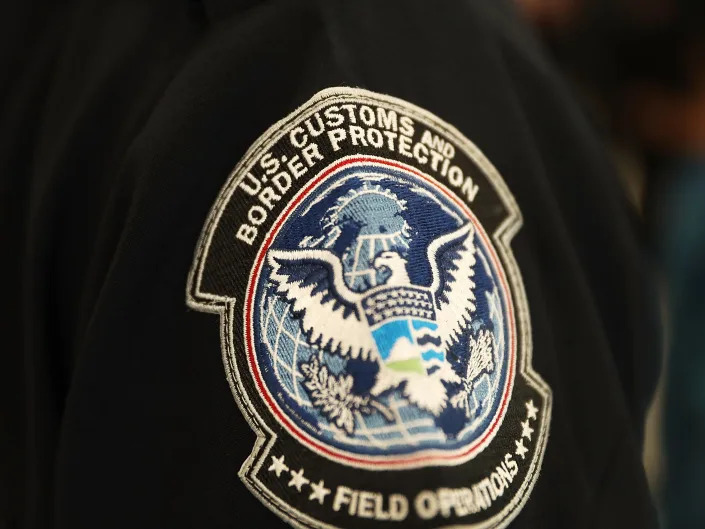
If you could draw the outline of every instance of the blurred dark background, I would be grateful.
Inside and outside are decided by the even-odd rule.
[[[661,280],[663,315],[665,334],[663,375],[648,418],[643,460],[666,529],[691,529],[705,527],[705,316],[705,0],[516,0],[522,13],[531,22],[599,133],[620,171],[627,196],[638,213],[638,224]]]

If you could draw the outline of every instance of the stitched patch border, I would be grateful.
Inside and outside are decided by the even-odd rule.
[[[188,280],[187,303],[193,309],[220,314],[222,353],[231,390],[258,440],[238,473],[248,488],[275,513],[296,527],[333,527],[406,524],[439,527],[501,528],[509,524],[526,502],[540,471],[551,418],[551,390],[531,368],[532,345],[528,306],[519,270],[509,244],[523,223],[519,208],[499,173],[474,145],[453,127],[420,108],[399,99],[359,89],[341,87],[325,89],[267,131],[247,152],[225,183],[203,229]],[[331,280],[319,306],[331,305],[327,299],[346,291],[335,303],[379,291],[367,316],[381,319],[371,328],[376,341],[361,344],[357,355],[362,359],[368,350],[376,351],[379,368],[375,384],[360,392],[340,393],[363,375],[349,375],[346,367],[334,376],[335,363],[322,358],[341,357],[351,363],[356,345],[338,344],[323,331],[305,327],[305,313],[318,309],[289,294],[309,279],[296,278],[296,271],[310,266],[309,277],[333,277],[336,264],[325,252],[337,243],[328,231],[319,248],[310,234],[298,241],[299,247],[268,252],[282,229],[302,234],[300,203],[306,200],[309,213],[317,204],[346,204],[327,216],[356,220],[363,213],[386,228],[401,220],[406,202],[433,195],[413,178],[438,190],[433,199],[445,216],[468,220],[474,246],[460,228],[437,234],[434,248],[448,245],[448,264],[496,259],[484,277],[465,278],[474,285],[487,284],[505,297],[501,318],[487,328],[441,333],[444,319],[418,312],[420,303],[439,311],[458,276],[451,276],[446,290],[432,292],[407,278],[397,265],[421,254],[410,247],[415,238],[402,229],[391,250],[376,253],[374,262],[385,262],[377,269],[351,270],[346,285]],[[453,346],[479,351],[480,336],[493,345],[498,336],[511,337],[505,362],[486,377],[498,397],[484,399],[497,410],[487,413],[487,425],[459,440],[447,412],[463,391],[456,364],[449,361]],[[309,355],[294,375],[295,362],[289,366],[290,379],[276,373],[269,383],[262,379],[260,361],[269,372],[278,370],[279,356],[267,365],[268,325],[255,329],[255,315],[267,302],[281,329],[295,321],[308,331],[304,343]],[[393,439],[376,448],[355,445],[356,428],[374,425],[370,417],[384,416],[383,407],[405,400],[416,414],[401,423],[422,422],[427,430],[403,442]],[[262,222],[241,222],[228,207],[236,192],[264,186],[269,176],[272,191],[264,197],[250,194]],[[407,321],[409,329],[430,328],[422,339],[451,344],[423,351],[422,340],[412,336],[402,358],[385,350],[382,344],[403,338],[398,321]],[[341,422],[326,412],[326,389],[315,377],[322,378],[352,405],[346,412],[341,399],[331,401],[354,419]],[[416,305],[399,305],[400,314],[386,317],[378,299],[386,293],[413,298]],[[228,277],[228,264],[252,254],[247,280]],[[254,168],[264,169],[273,160],[289,171],[276,189],[272,183],[276,170],[253,177]],[[433,399],[414,389],[422,379],[437,388]],[[320,132],[304,121],[323,115],[329,120]],[[376,492],[367,472],[375,472],[389,490]],[[341,123],[325,111],[349,105]],[[331,175],[350,187],[344,193],[329,182]],[[281,310],[307,305],[294,318]],[[414,129],[405,145],[401,139],[403,126]],[[329,418],[331,434],[314,431]],[[372,283],[361,286],[354,282],[366,273]],[[357,168],[358,174],[339,176],[342,168]],[[394,167],[400,174],[382,173],[379,167]],[[449,164],[455,156],[467,162],[465,166]],[[462,482],[453,471],[475,476]],[[267,282],[259,281],[263,266],[268,268]],[[357,111],[358,128],[352,129],[353,108]],[[429,484],[435,468],[441,468],[440,477]],[[474,311],[482,300],[465,300]],[[380,144],[370,128],[385,134]],[[241,253],[230,253],[229,245],[245,248]],[[378,205],[363,194],[382,196]],[[436,170],[431,170],[431,152],[436,153]],[[342,322],[351,322],[352,303]],[[318,283],[309,290],[316,295],[323,287]],[[420,138],[422,129],[429,134],[425,143]],[[275,151],[288,140],[287,150]],[[390,115],[397,119],[392,133]],[[388,378],[380,382],[383,366]],[[347,478],[335,484],[336,474]]]

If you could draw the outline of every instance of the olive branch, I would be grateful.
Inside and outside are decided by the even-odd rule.
[[[325,365],[321,365],[316,357],[312,356],[308,363],[301,363],[300,366],[305,378],[304,386],[314,406],[320,410],[327,419],[350,435],[354,434],[355,426],[354,412],[358,412],[368,415],[378,411],[390,422],[394,421],[394,416],[389,408],[369,395],[363,396],[352,393],[354,378],[351,374],[337,376],[331,373]]]

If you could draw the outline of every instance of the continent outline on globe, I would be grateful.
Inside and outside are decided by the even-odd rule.
[[[509,242],[521,226],[521,212],[502,178],[477,148],[458,131],[431,114],[402,100],[358,89],[341,87],[324,90],[271,128],[248,150],[225,184],[204,227],[188,282],[187,302],[191,308],[221,314],[222,357],[237,404],[259,438],[238,474],[251,491],[281,518],[298,527],[386,526],[402,520],[413,527],[505,527],[527,500],[539,471],[550,424],[551,390],[531,368],[531,333],[527,301]],[[381,228],[398,228],[398,243],[371,248],[366,270],[359,273],[345,229],[374,240]],[[270,343],[268,322],[275,302],[291,311],[274,316],[280,332],[272,339],[279,345],[284,327],[296,339],[289,383],[281,373],[279,350]],[[428,443],[410,429],[391,396],[406,400],[440,436]],[[486,423],[459,435],[450,424],[477,412],[470,402],[485,380]],[[381,443],[388,432],[372,433],[366,415],[407,429],[402,441]],[[301,335],[311,351],[294,372]],[[361,430],[372,446],[350,444]],[[375,373],[361,365],[372,356],[377,363]],[[430,480],[427,470],[445,469]],[[363,220],[380,221],[369,231]],[[299,400],[286,400],[293,387]],[[321,320],[338,324],[333,332]],[[422,213],[435,224],[423,225]],[[424,208],[420,196],[431,197]]]

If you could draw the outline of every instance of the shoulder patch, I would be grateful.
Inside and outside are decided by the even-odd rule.
[[[551,390],[531,368],[532,345],[529,313],[520,273],[509,244],[523,222],[517,204],[500,175],[472,142],[439,118],[405,101],[363,90],[343,87],[324,90],[270,129],[250,148],[227,180],[205,224],[188,282],[187,301],[191,308],[220,314],[223,359],[235,399],[258,438],[239,475],[249,489],[269,508],[293,526],[309,528],[386,527],[396,526],[498,528],[507,526],[525,504],[539,473],[551,419]]]

